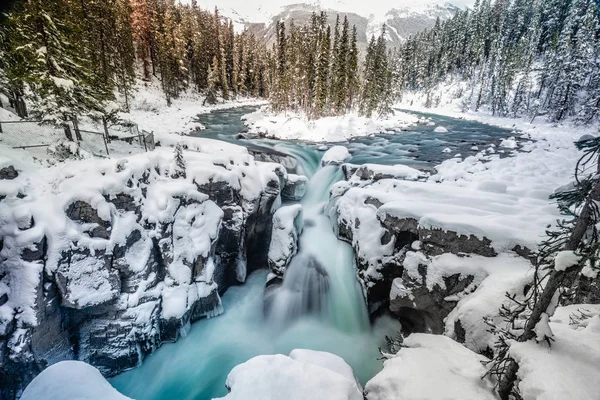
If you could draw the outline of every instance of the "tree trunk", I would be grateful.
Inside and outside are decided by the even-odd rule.
[[[72,133],[70,127],[66,122],[64,125],[63,123],[63,127],[66,138],[70,141],[74,141],[73,138]]]

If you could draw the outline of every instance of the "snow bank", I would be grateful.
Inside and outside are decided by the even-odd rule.
[[[265,399],[308,400],[322,399],[333,400],[363,400],[362,391],[357,383],[351,368],[338,356],[324,352],[297,349],[292,351],[289,356],[279,355],[269,355],[259,356],[235,367],[229,374],[226,384],[230,392],[223,400],[246,400]]]
[[[65,400],[69,399],[92,400],[131,400],[130,398],[123,395],[113,388],[97,369],[86,363],[78,361],[62,361],[47,368],[30,383],[25,390],[21,398],[23,400]]]
[[[154,132],[156,140],[163,141],[167,135],[172,134],[184,135],[203,126],[197,120],[197,116],[214,110],[253,105],[264,105],[267,101],[248,98],[240,98],[235,100],[227,101],[214,105],[203,105],[205,97],[192,90],[181,94],[178,98],[172,100],[171,107],[167,106],[166,100],[158,82],[139,84],[130,105],[131,111],[127,113],[121,113],[119,117],[137,123],[139,128],[150,132]]]
[[[419,117],[397,111],[389,117],[380,119],[375,117],[369,118],[360,116],[354,113],[333,117],[326,117],[315,120],[309,120],[306,116],[290,113],[272,114],[266,106],[259,110],[243,117],[250,133],[277,139],[298,140],[313,142],[342,142],[354,137],[366,136],[374,134],[401,130],[419,122]]]
[[[421,334],[413,334],[404,340],[405,347],[385,362],[383,370],[367,383],[365,387],[366,400],[440,400],[444,399],[479,400],[492,400],[496,398],[493,392],[493,385],[485,379],[481,379],[486,371],[481,362],[484,358],[444,336]]]
[[[550,349],[545,342],[538,343],[531,341],[521,343],[515,342],[511,343],[510,354],[519,364],[517,375],[520,380],[518,386],[524,400],[596,399],[600,390],[600,319],[598,305],[576,305],[567,307],[559,307],[556,311],[555,317],[550,318],[549,326],[554,334],[554,340]],[[569,316],[577,314],[577,310],[582,310],[587,316],[577,323],[569,325]]]

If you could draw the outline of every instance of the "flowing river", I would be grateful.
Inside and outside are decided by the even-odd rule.
[[[173,344],[164,344],[153,354],[147,357],[141,366],[111,379],[111,383],[123,394],[139,400],[206,400],[227,394],[225,383],[227,375],[233,367],[261,354],[288,353],[297,347],[326,351],[339,355],[352,366],[358,379],[363,385],[383,368],[378,348],[385,346],[385,336],[394,336],[400,324],[385,315],[371,323],[356,275],[352,247],[335,237],[330,221],[322,210],[328,199],[329,188],[342,177],[338,167],[318,167],[324,150],[320,145],[243,136],[244,126],[239,117],[254,110],[248,106],[201,115],[200,120],[207,129],[197,132],[197,136],[218,139],[246,146],[252,149],[269,149],[294,156],[310,180],[308,190],[303,200],[305,228],[300,238],[300,250],[288,268],[283,283],[273,294],[270,310],[265,316],[264,293],[267,270],[260,270],[250,275],[244,285],[230,288],[223,297],[224,314],[194,323],[186,336]],[[511,134],[508,130],[472,122],[427,114],[418,114],[432,120],[436,125],[417,125],[405,131],[356,139],[344,144],[353,155],[352,163],[404,164],[422,168],[431,168],[443,161],[459,154],[463,157],[477,153],[479,149],[496,144]],[[435,126],[445,126],[450,133],[434,133]]]

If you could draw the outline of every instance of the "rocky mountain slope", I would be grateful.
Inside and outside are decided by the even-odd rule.
[[[236,22],[239,28],[246,28],[260,38],[271,44],[275,42],[275,25],[276,21],[294,22],[301,25],[308,22],[313,12],[327,11],[330,25],[334,26],[337,13],[341,19],[346,15],[350,24],[357,27],[359,48],[365,48],[372,35],[378,35],[385,23],[389,46],[394,47],[412,35],[429,28],[433,27],[437,18],[444,19],[451,18],[458,9],[454,5],[440,1],[426,1],[421,3],[409,4],[405,3],[397,5],[383,4],[379,5],[370,3],[358,6],[346,4],[339,2],[314,2],[286,5],[272,11],[272,16],[266,10],[264,14],[269,16],[258,22],[250,17],[244,17],[239,13],[232,11],[224,13]]]

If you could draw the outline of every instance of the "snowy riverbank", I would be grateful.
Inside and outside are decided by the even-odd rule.
[[[310,120],[304,115],[290,112],[277,114],[270,111],[269,107],[265,106],[253,113],[244,116],[245,124],[248,128],[249,133],[282,140],[297,140],[309,142],[343,142],[355,137],[371,136],[375,134],[401,130],[418,123],[421,119],[413,115],[397,111],[393,115],[383,118],[373,117],[369,118],[361,116],[356,113],[352,113],[342,116],[325,117],[315,120]]]
[[[120,114],[121,118],[126,119],[138,124],[139,128],[150,132],[154,132],[157,138],[167,134],[187,134],[192,130],[204,128],[196,120],[198,115],[210,112],[215,110],[254,105],[258,106],[266,104],[265,100],[250,98],[238,98],[233,100],[223,101],[213,105],[203,104],[206,96],[193,92],[186,92],[181,94],[179,98],[173,100],[169,107],[160,88],[155,84],[139,84],[130,105],[130,112]]]

